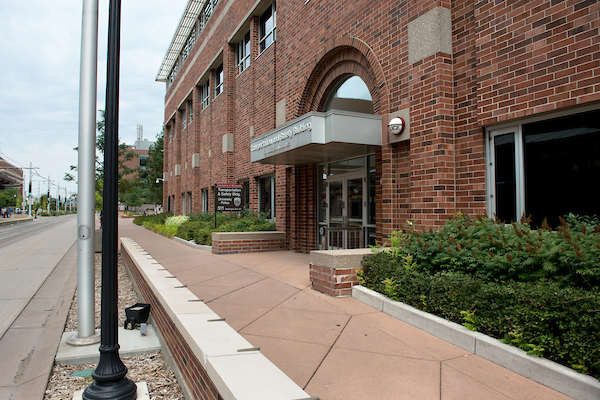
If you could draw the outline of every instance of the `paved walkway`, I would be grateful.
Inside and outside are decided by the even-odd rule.
[[[565,400],[570,398],[471,354],[378,311],[352,298],[332,298],[313,290],[310,285],[308,269],[309,255],[289,251],[227,255],[216,255],[186,246],[133,224],[131,219],[120,219],[119,236],[133,239],[227,322],[308,393],[324,400],[406,399],[443,400],[463,399],[508,400]]]

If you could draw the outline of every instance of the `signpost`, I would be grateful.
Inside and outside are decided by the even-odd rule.
[[[214,219],[214,227],[217,228],[217,212],[241,212],[244,208],[245,205],[243,199],[243,184],[215,184]]]

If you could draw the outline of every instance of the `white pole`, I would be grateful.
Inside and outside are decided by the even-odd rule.
[[[98,36],[98,0],[83,0],[82,19],[82,30],[80,72],[79,131],[78,164],[78,184],[79,206],[77,216],[78,233],[77,244],[78,270],[77,274],[78,288],[78,331],[67,342],[74,345],[87,345],[100,342],[100,335],[95,330],[94,262],[95,254],[95,150],[96,129],[97,58]]]

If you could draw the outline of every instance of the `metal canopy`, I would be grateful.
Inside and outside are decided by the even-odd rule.
[[[189,0],[186,8],[183,13],[179,24],[176,30],[168,50],[164,58],[155,80],[159,82],[166,82],[175,64],[176,64],[182,49],[186,42],[191,31],[195,25],[200,13],[204,6],[204,4],[212,0]]]
[[[382,145],[382,127],[381,116],[338,110],[332,110],[325,113],[315,112],[308,113],[301,117],[289,122],[266,134],[252,140],[251,145],[251,161],[266,164],[295,165],[324,163],[347,158],[352,158],[372,153]]]
[[[11,187],[20,187],[24,181],[22,169],[15,167],[0,157],[0,189]]]

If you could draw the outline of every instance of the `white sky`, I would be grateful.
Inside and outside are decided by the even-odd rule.
[[[77,152],[72,149],[78,146],[79,82],[82,12],[83,0],[30,0],[26,1],[0,0],[0,156],[20,167],[29,167],[30,161],[45,181],[33,175],[33,194],[48,192],[48,175],[53,182],[51,192],[56,195],[56,184],[60,184],[62,195],[66,186],[69,193],[77,192],[77,184],[63,181],[64,174],[70,172],[70,165],[77,165]],[[188,0],[124,0],[121,6],[121,30],[119,134],[121,141],[131,145],[137,138],[137,124],[143,125],[145,139],[153,140],[163,127],[165,84],[154,80]],[[97,110],[105,110],[107,36],[109,0],[99,0]],[[25,170],[26,182],[29,182],[29,170]]]

